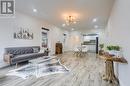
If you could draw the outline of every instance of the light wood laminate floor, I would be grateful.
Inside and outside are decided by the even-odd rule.
[[[71,53],[67,53],[60,55],[58,55],[58,58],[61,58],[61,62],[68,68],[70,69],[70,72],[65,74],[58,74],[46,76],[39,78],[31,77],[27,79],[23,79],[18,77],[12,76],[7,76],[3,78],[0,78],[0,86],[120,86],[116,84],[111,84],[101,79],[102,73],[103,75],[104,67],[104,61],[98,58],[96,58],[96,54],[92,53],[88,53],[85,57],[77,57],[73,55],[73,53],[69,52]],[[0,74],[5,74],[10,70],[16,68],[13,66],[9,67],[3,69],[0,69]]]

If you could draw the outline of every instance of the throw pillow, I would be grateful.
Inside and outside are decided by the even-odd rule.
[[[36,53],[40,52],[39,51],[39,49],[37,48],[33,48],[33,52]]]
[[[44,53],[45,50],[43,49],[41,49],[39,53]]]

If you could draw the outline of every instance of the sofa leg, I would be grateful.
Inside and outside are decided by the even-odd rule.
[[[17,68],[18,67],[18,63],[16,63],[15,68]]]

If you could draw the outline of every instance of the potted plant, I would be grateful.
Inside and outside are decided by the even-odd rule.
[[[107,52],[112,55],[114,54],[113,51],[113,46],[109,45],[108,47],[107,45]]]
[[[114,50],[116,51],[120,51],[120,47],[118,46],[114,46]]]
[[[121,56],[120,46],[114,46],[114,54],[117,56]]]
[[[104,44],[99,44],[100,50],[99,51],[99,55],[102,55],[104,51],[103,48],[104,48]]]
[[[116,46],[110,45],[111,46],[107,46],[107,49],[109,54],[119,56],[120,52],[120,46]]]

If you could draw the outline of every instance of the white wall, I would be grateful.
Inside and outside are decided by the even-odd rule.
[[[52,55],[52,54],[55,54],[55,45],[57,42],[60,42],[63,43],[63,32],[65,31],[59,28],[55,27],[55,26],[52,26],[50,27],[50,31],[49,30],[48,37],[49,39],[48,39],[48,42],[49,42],[49,48],[51,49],[51,52],[50,53]],[[64,45],[63,45],[64,46]],[[64,47],[63,48],[64,48]]]
[[[115,0],[115,3],[110,17],[106,30],[106,32],[107,36],[106,34],[107,40],[106,38],[107,45],[108,43],[111,44],[116,44],[121,46],[123,50],[124,57],[127,59],[128,63],[129,64],[119,64],[119,81],[120,79],[121,86],[130,86],[130,63],[129,65],[130,59],[130,8],[129,10],[130,6],[130,0]]]
[[[60,29],[52,25],[45,22],[43,21],[45,20],[38,19],[22,13],[16,12],[15,18],[1,18],[0,21],[0,64],[1,66],[3,62],[2,58],[3,60],[3,55],[4,49],[5,47],[9,47],[26,46],[41,46],[41,40],[42,42],[41,35],[41,29],[42,27],[46,27],[46,28],[50,29],[49,34],[49,49],[50,47],[53,54],[55,51],[55,43],[58,41],[63,41],[61,40],[63,35],[62,32],[64,32]],[[34,39],[32,40],[16,39],[13,38],[13,33],[17,31],[19,27],[26,28],[27,28],[32,32],[34,33]]]
[[[66,44],[65,48],[67,48],[64,50],[69,51],[73,51],[75,48],[76,47],[81,45],[83,37],[82,39],[82,37],[81,33],[77,31],[71,31],[73,32],[69,32],[67,33]]]

